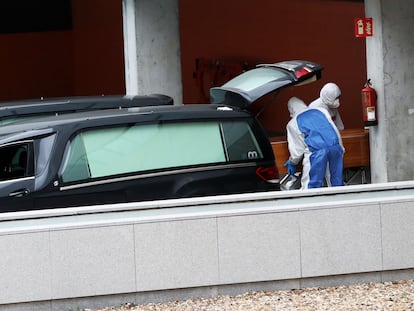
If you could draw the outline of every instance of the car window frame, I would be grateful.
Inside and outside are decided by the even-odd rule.
[[[16,146],[25,146],[26,157],[25,164],[23,170],[23,175],[17,174],[13,177],[13,170],[18,168],[21,170],[20,164],[17,166],[11,162],[7,167],[5,166],[3,167],[3,163],[0,164],[1,168],[0,169],[2,172],[6,172],[5,175],[7,175],[6,170],[9,170],[10,178],[2,178],[0,175],[0,182],[4,183],[6,182],[10,182],[21,179],[34,178],[35,176],[35,166],[34,159],[35,161],[34,152],[34,140],[20,140],[22,141],[17,141],[4,144],[4,145],[0,146],[0,156],[1,158],[2,149],[9,148]],[[14,157],[21,155],[16,153]],[[20,162],[20,159],[17,160]]]
[[[146,176],[154,176],[157,174],[163,174],[163,172],[178,172],[176,171],[198,168],[202,169],[211,166],[220,166],[233,165],[234,168],[242,163],[254,162],[253,165],[256,165],[256,161],[266,160],[264,155],[269,151],[263,150],[263,143],[262,139],[263,133],[258,133],[258,124],[250,117],[236,118],[229,118],[205,120],[192,119],[188,120],[175,120],[139,123],[134,123],[139,126],[159,123],[164,124],[168,123],[175,124],[192,123],[203,124],[207,121],[213,122],[219,126],[220,135],[221,142],[225,155],[224,161],[213,162],[209,163],[201,163],[186,165],[154,168],[147,170],[141,170],[88,178],[73,180],[65,180],[63,176],[65,168],[68,164],[68,155],[71,151],[72,146],[71,144],[75,138],[82,134],[85,131],[98,129],[107,129],[127,126],[127,124],[122,124],[92,128],[87,128],[81,131],[74,133],[67,141],[58,173],[58,177],[59,185],[64,186],[86,183],[90,184],[96,182],[107,179],[120,180],[124,180],[123,177],[128,178],[134,176],[142,176],[143,179]],[[248,156],[244,159],[233,160],[229,159],[228,150],[225,145],[225,140],[223,136],[223,131],[222,124],[230,122],[241,122],[247,125],[250,134],[254,140],[254,144],[259,151],[255,156]],[[247,150],[245,154],[250,154]]]

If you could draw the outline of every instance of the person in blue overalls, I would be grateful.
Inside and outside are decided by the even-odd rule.
[[[340,103],[341,91],[337,84],[333,83],[334,82],[330,82],[325,84],[322,88],[320,92],[320,97],[310,103],[308,107],[313,108],[322,108],[327,110],[330,115],[332,120],[338,129],[340,131],[344,130],[344,125],[341,116],[339,112]],[[329,167],[326,173],[325,179],[327,186],[331,186],[330,182]]]
[[[344,149],[341,137],[327,110],[319,108],[308,108],[304,102],[298,98],[292,97],[288,102],[288,109],[292,118],[286,125],[288,146],[290,156],[284,165],[288,167],[288,174],[294,174],[296,171],[296,166],[301,161],[303,166],[301,183],[302,185],[301,189],[314,188],[319,188],[323,186],[326,171],[329,167],[330,175],[330,181],[332,186],[343,186],[343,159]]]

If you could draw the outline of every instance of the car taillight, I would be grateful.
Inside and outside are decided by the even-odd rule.
[[[261,166],[256,169],[256,175],[266,182],[272,182],[270,183],[279,182],[279,174],[276,166],[274,165],[272,166],[264,166],[266,167]]]
[[[299,69],[300,70],[295,70],[295,75],[297,78],[301,78],[301,77],[310,73],[312,71],[310,70],[306,67],[303,68]]]

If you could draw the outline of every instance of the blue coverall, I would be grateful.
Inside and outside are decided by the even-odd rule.
[[[289,160],[292,164],[297,165],[302,160],[303,169],[302,174],[302,189],[311,188],[318,188],[323,186],[326,171],[329,167],[330,175],[330,181],[332,186],[343,186],[343,156],[344,150],[340,134],[326,110],[318,108],[308,108],[299,98],[293,98],[289,100],[288,107],[292,117],[287,126],[287,133],[288,145],[290,156]]]

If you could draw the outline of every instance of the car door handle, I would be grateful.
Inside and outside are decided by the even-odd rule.
[[[23,197],[29,194],[31,192],[27,189],[20,189],[10,193],[9,196],[10,197]]]

